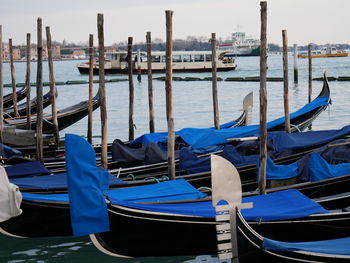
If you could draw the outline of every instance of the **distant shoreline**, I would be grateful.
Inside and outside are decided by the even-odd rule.
[[[89,58],[84,58],[86,59],[53,59],[53,61],[75,61],[82,60],[86,60]],[[14,60],[14,62],[26,62],[26,60]],[[10,63],[10,61],[8,60],[4,61],[2,62],[4,63]],[[31,60],[31,62],[37,62],[37,60]],[[45,61],[47,61],[47,59],[42,60]]]

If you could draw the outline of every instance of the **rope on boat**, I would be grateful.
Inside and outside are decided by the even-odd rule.
[[[291,127],[295,128],[298,132],[302,132],[301,131],[297,125],[290,124],[291,126]]]
[[[158,183],[159,183],[159,180],[155,177],[148,177],[144,179],[145,181],[154,180]]]
[[[131,177],[133,182],[135,180],[135,176],[133,174],[129,174],[128,173],[127,178],[130,177]]]
[[[196,189],[199,191],[206,191],[204,190],[211,192],[212,192],[212,189],[209,187],[202,186]]]

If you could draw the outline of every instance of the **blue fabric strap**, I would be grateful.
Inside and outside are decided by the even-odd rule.
[[[70,210],[73,232],[74,236],[79,236],[102,232],[109,231],[109,221],[107,207],[103,193],[108,187],[108,172],[96,166],[96,156],[95,152],[89,143],[86,142],[82,137],[71,134],[66,134],[65,138],[66,154],[67,175],[68,183],[68,191],[70,203]]]

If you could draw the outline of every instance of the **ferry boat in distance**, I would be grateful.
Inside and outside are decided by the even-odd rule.
[[[324,47],[318,50],[312,50],[311,53],[311,58],[315,58],[334,57],[347,57],[348,55],[348,54],[345,50],[341,49],[337,49],[334,47]],[[308,52],[309,51],[303,51],[298,54],[298,58],[307,58],[309,57]]]
[[[217,50],[220,51],[225,51],[227,52],[225,56],[227,57],[246,56],[259,56],[260,54],[260,40],[252,38],[253,37],[246,37],[246,33],[244,32],[234,32],[231,36],[231,40],[223,41],[225,42],[221,43],[217,46]]]
[[[212,55],[211,51],[175,51],[172,53],[173,65],[172,63],[173,72],[212,72]],[[128,74],[127,51],[120,51],[118,52],[105,53],[106,58],[105,63],[105,74]],[[231,57],[225,57],[225,52],[217,52],[216,61],[217,71],[228,71],[236,69],[235,59]],[[165,52],[157,51],[152,53],[152,73],[161,73],[165,72],[165,67],[166,59]],[[144,52],[140,52],[140,59],[138,60],[135,52],[132,59],[133,63],[133,72],[137,74],[137,69],[140,68],[142,74],[147,73],[147,54]],[[82,62],[77,65],[78,69],[81,74],[89,74],[89,62]],[[93,72],[95,75],[99,74],[99,66],[96,62],[93,67]]]

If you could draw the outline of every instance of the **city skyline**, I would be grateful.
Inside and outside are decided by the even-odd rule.
[[[158,0],[140,1],[141,0],[122,1],[104,0],[97,2],[90,0],[83,1],[79,0],[73,1],[61,0],[58,4],[41,0],[23,1],[2,0],[2,7],[0,11],[0,24],[3,28],[3,41],[7,42],[10,37],[15,45],[25,44],[26,33],[32,33],[32,43],[36,43],[36,21],[38,16],[43,19],[43,26],[50,26],[53,39],[61,42],[65,40],[70,43],[86,43],[90,33],[95,35],[95,45],[97,41],[97,13],[104,13],[105,45],[126,41],[129,36],[134,37],[134,42],[145,42],[145,35],[147,31],[152,32],[152,39],[160,38],[165,41],[165,10],[173,10],[173,39],[185,39],[189,36],[202,37],[209,37],[212,32],[216,33],[218,38],[224,39],[237,29],[238,24],[240,30],[256,38],[260,37],[260,0],[223,0],[219,1],[203,0],[175,0],[170,3]],[[334,0],[331,5],[337,7],[337,16],[330,15],[330,7],[325,0],[318,1],[314,0],[305,1],[301,0],[268,0],[268,42],[280,45],[282,41],[281,32],[285,28],[288,32],[289,45],[296,43],[301,46],[310,43],[324,44],[329,43],[350,43],[350,36],[343,33],[343,28],[350,26],[347,10],[350,6],[350,2],[345,0]]]

